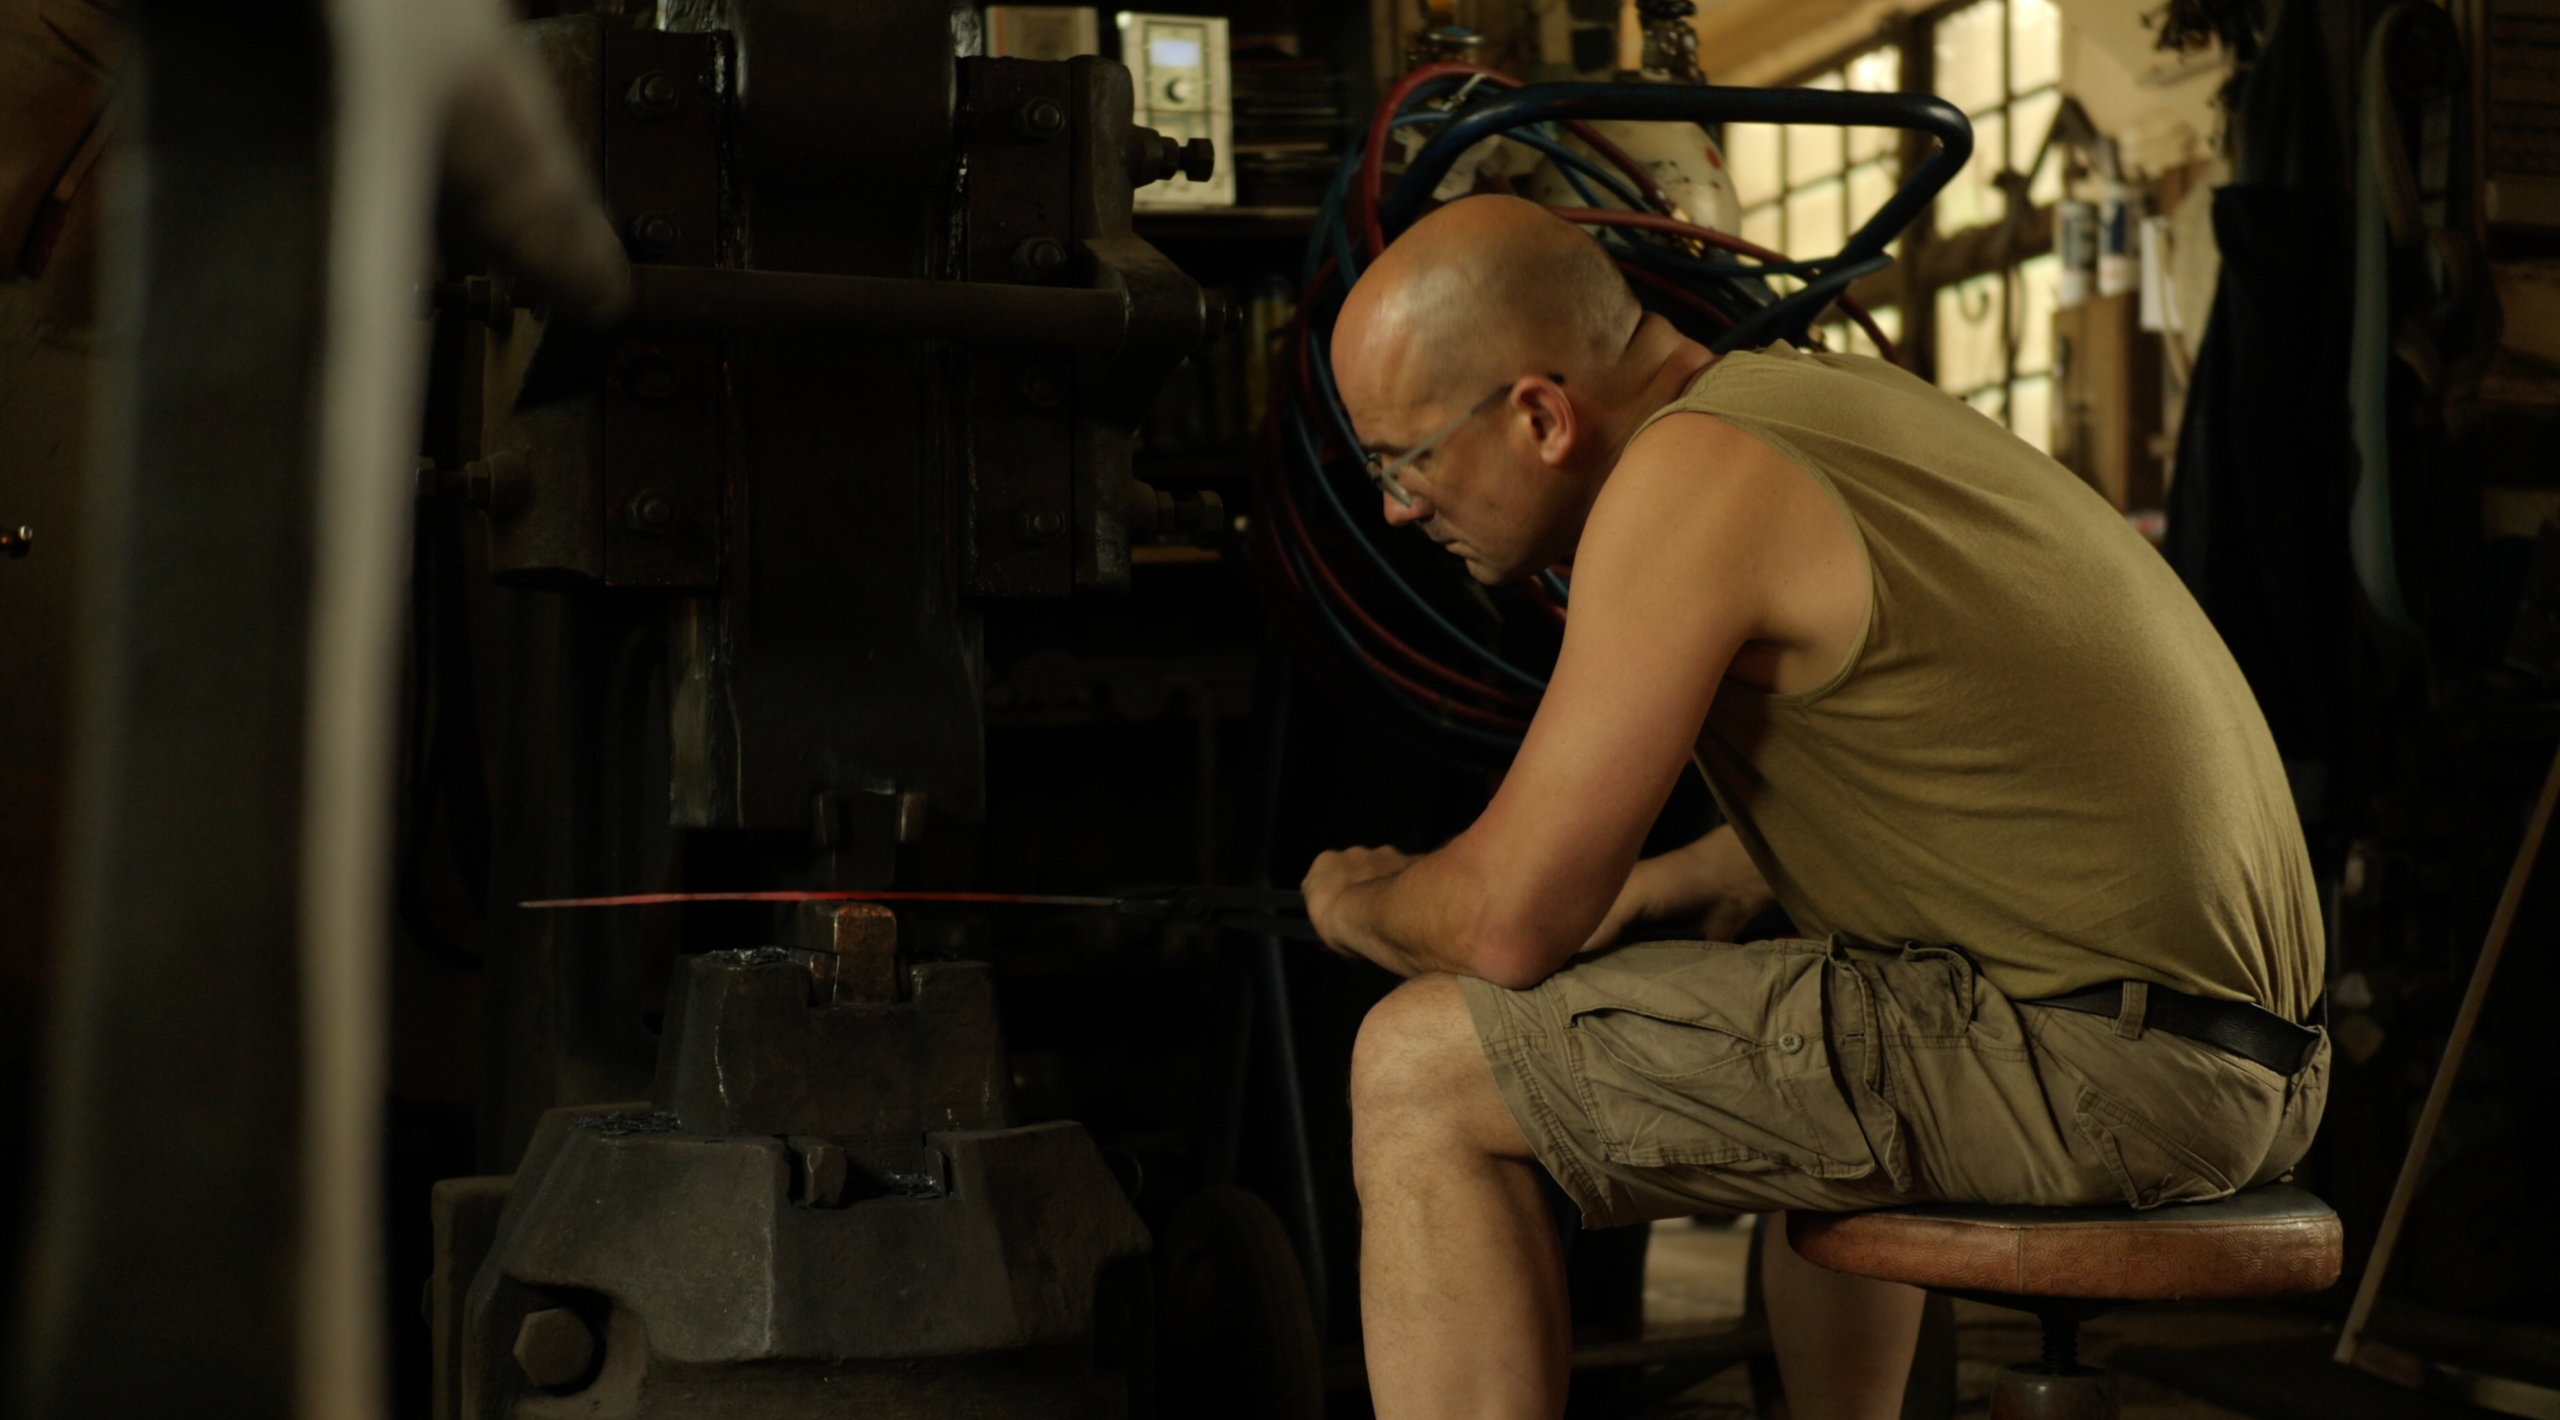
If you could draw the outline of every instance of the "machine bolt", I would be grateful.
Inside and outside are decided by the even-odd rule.
[[[1023,509],[1018,516],[1019,531],[1026,541],[1036,544],[1043,544],[1054,540],[1065,531],[1066,521],[1063,512],[1052,505],[1034,504]]]
[[[663,403],[672,397],[678,386],[678,373],[674,363],[663,355],[652,352],[634,357],[624,368],[622,384],[625,392],[632,398],[651,403]]]
[[[673,523],[675,510],[671,499],[662,491],[646,487],[633,493],[624,504],[625,523],[634,533],[655,534],[665,530]]]
[[[1183,144],[1180,151],[1180,174],[1194,183],[1208,183],[1214,175],[1216,157],[1214,143],[1207,137],[1196,137]]]
[[[1054,370],[1036,366],[1022,370],[1015,383],[1015,392],[1023,403],[1034,409],[1047,410],[1057,408],[1064,400],[1066,392],[1063,382]]]
[[[681,230],[673,216],[663,212],[637,214],[628,224],[630,240],[638,255],[653,258],[665,257],[672,252],[681,238]]]
[[[1030,237],[1018,244],[1010,259],[1012,271],[1018,281],[1029,283],[1044,281],[1059,274],[1067,265],[1068,253],[1062,244],[1052,237]]]
[[[1125,141],[1124,156],[1129,183],[1135,188],[1171,178],[1182,170],[1182,145],[1177,139],[1143,127],[1130,130]]]
[[[568,1308],[548,1308],[528,1313],[523,1319],[512,1351],[529,1382],[548,1391],[576,1388],[589,1376],[597,1351],[595,1338],[585,1321]]]
[[[12,529],[0,528],[0,551],[4,551],[11,559],[23,559],[29,555],[37,532],[32,526],[21,525]]]
[[[442,471],[434,473],[436,492],[446,496],[458,491],[468,505],[486,512],[492,520],[506,520],[526,504],[529,493],[522,456],[514,451],[502,450],[490,453],[486,458],[467,462],[458,475]]]
[[[638,76],[626,91],[626,105],[634,117],[648,122],[663,119],[675,113],[680,102],[680,90],[675,80],[665,72],[652,70]]]
[[[1050,98],[1035,98],[1024,104],[1016,114],[1015,125],[1017,132],[1028,140],[1041,141],[1055,136],[1064,131],[1068,119],[1062,107]]]

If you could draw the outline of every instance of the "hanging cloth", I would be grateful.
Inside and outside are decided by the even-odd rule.
[[[2319,9],[2298,1],[2284,5],[2238,106],[2234,180],[2213,195],[2213,226],[2223,262],[2181,425],[2163,549],[2240,663],[2287,761],[2330,761],[2349,692],[2348,663],[2354,590],[2347,552],[2348,493],[2353,475],[2345,396],[2351,295],[2348,195]]]
[[[2356,582],[2380,624],[2407,637],[2418,631],[2401,573],[2413,539],[2403,535],[2404,512],[2426,496],[2407,481],[2443,455],[2447,431],[2445,403],[2496,347],[2496,298],[2472,238],[2467,185],[2471,131],[2464,49],[2451,21],[2435,5],[2404,0],[2376,22],[2365,50],[2359,103],[2353,322],[2348,393],[2357,469],[2347,532]]]

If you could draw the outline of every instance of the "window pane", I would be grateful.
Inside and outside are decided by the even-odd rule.
[[[1779,129],[1775,126],[1737,123],[1726,126],[1725,159],[1740,202],[1746,206],[1770,200],[1779,193],[1781,185],[1779,166]]]
[[[1888,46],[1860,56],[1849,63],[1846,72],[1847,88],[1863,92],[1892,92],[1898,90],[1900,82],[1900,55],[1898,47]],[[1896,154],[1899,144],[1899,130],[1884,128],[1851,128],[1847,133],[1850,162],[1858,162]]]
[[[2020,375],[2045,373],[2051,367],[2052,327],[2060,268],[2060,257],[2050,254],[2022,263],[2017,274],[2021,294],[2016,369]]]
[[[1887,306],[1870,310],[1870,317],[1887,338],[1899,344],[1903,335],[1898,307]]]
[[[1859,92],[1895,92],[1900,85],[1900,54],[1898,46],[1887,45],[1867,52],[1849,61],[1845,67],[1844,76],[1846,87]]]
[[[1780,209],[1773,203],[1747,212],[1743,215],[1740,234],[1744,239],[1769,249],[1784,252],[1785,246]]]
[[[2048,377],[2039,375],[2018,380],[2010,388],[2010,427],[2016,435],[2040,451],[2051,452],[2051,385]]]
[[[2013,104],[2008,121],[2012,168],[2024,173],[2035,160],[2060,104],[2060,91],[2049,89]],[[2064,154],[2058,150],[2048,154],[2043,165],[2035,172],[2030,194],[2036,205],[2048,204],[2060,198]]]
[[[1935,206],[1937,231],[1951,232],[1998,221],[2005,211],[2005,197],[1992,179],[2004,163],[2006,127],[2002,113],[1996,111],[1974,118],[1976,145],[1965,167],[1941,194]]]
[[[1970,115],[1999,105],[2005,97],[2002,79],[2002,0],[1980,0],[1945,17],[1935,27],[1936,93]]]
[[[1896,187],[1894,166],[1889,163],[1868,163],[1852,170],[1848,178],[1849,228],[1853,232],[1870,217],[1891,197]]]
[[[1787,183],[1792,187],[1836,176],[1843,168],[1843,129],[1814,125],[1795,125],[1787,129]]]
[[[1879,356],[1879,350],[1863,328],[1854,322],[1844,321],[1840,327],[1841,333],[1838,348],[1849,352],[1871,357]]]
[[[1788,126],[1786,180],[1791,187],[1836,175],[1843,166],[1843,130],[1833,126],[1805,124]],[[1804,87],[1818,89],[1839,89],[1842,85],[1842,76],[1836,71],[1807,81]]]
[[[1843,186],[1837,179],[1791,192],[1786,201],[1786,225],[1790,256],[1806,258],[1825,256],[1838,251],[1845,241],[1843,225]]]
[[[2054,0],[2010,0],[2011,50],[2011,92],[2025,93],[2059,81],[2061,22]]]
[[[1994,272],[1936,291],[1938,384],[1946,390],[1963,396],[2006,379],[2001,300],[2002,275]]]

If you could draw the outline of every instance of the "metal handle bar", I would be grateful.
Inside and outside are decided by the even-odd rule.
[[[1404,177],[1379,210],[1383,228],[1392,237],[1414,220],[1423,201],[1466,150],[1487,136],[1528,124],[1558,119],[1760,123],[1884,127],[1922,131],[1937,139],[1940,146],[1903,181],[1893,197],[1854,234],[1835,260],[1851,264],[1877,255],[1960,171],[1974,148],[1970,122],[1953,106],[1933,95],[1856,93],[1831,90],[1593,83],[1555,83],[1521,87],[1475,103],[1445,124],[1412,160]]]
[[[1887,268],[1892,258],[1880,255],[1857,262],[1835,262],[1796,291],[1742,319],[1708,344],[1711,351],[1719,356],[1754,343],[1764,335],[1802,346],[1814,318],[1833,304],[1856,281]]]

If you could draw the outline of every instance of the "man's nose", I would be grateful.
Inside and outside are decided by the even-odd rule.
[[[1386,521],[1392,526],[1400,527],[1412,523],[1427,521],[1433,514],[1433,508],[1427,499],[1419,495],[1414,495],[1411,505],[1400,504],[1390,495],[1382,493],[1381,498]]]

